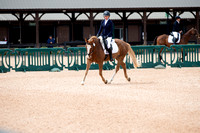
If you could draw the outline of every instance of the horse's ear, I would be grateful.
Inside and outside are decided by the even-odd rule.
[[[88,41],[85,37],[85,42],[88,43]]]

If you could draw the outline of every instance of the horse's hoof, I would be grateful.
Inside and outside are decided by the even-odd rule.
[[[130,82],[131,80],[130,76],[127,80]]]
[[[82,80],[81,85],[84,85],[84,81],[83,82]]]
[[[105,83],[106,84],[109,82],[106,80]]]

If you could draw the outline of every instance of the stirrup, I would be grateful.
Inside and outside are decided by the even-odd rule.
[[[177,44],[173,42],[172,46],[173,45],[175,45]]]
[[[106,54],[104,59],[105,61],[108,57],[108,54]]]

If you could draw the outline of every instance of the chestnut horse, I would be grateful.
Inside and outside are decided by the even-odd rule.
[[[105,80],[105,79],[102,74],[103,64],[104,61],[108,61],[110,58],[108,54],[107,58],[104,53],[104,51],[100,42],[100,39],[95,36],[92,36],[89,40],[85,39],[87,52],[87,66],[86,70],[85,75],[81,84],[83,85],[85,81],[88,71],[92,62],[94,62],[98,64],[99,66],[99,75],[100,75],[102,79],[105,84],[110,83],[113,81],[114,77],[118,71],[121,65],[124,71],[124,74],[125,78],[129,81],[131,80],[130,77],[128,77],[126,70],[126,65],[123,61],[123,60],[127,53],[129,54],[133,61],[134,66],[135,68],[139,67],[138,63],[137,62],[137,58],[136,60],[135,54],[130,45],[130,44],[127,43],[119,39],[115,39],[115,41],[119,49],[117,53],[113,54],[113,58],[117,60],[117,65],[114,73],[112,77],[109,81]]]
[[[177,44],[187,44],[190,39],[192,36],[192,35],[196,35],[199,39],[199,35],[197,29],[192,28],[183,35],[182,36],[180,42]],[[168,36],[170,35],[164,34],[163,35],[157,36],[154,41],[154,45],[164,45],[168,47],[169,47],[174,44],[172,43],[168,43]],[[162,60],[161,51],[162,53],[163,47],[159,53],[159,57],[161,61]]]

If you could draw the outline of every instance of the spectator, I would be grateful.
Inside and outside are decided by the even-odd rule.
[[[7,39],[5,35],[4,37],[4,41],[7,41]]]
[[[47,41],[47,44],[55,44],[55,39],[51,37],[53,36],[50,35]],[[50,45],[49,48],[52,48],[53,46],[54,45]]]

